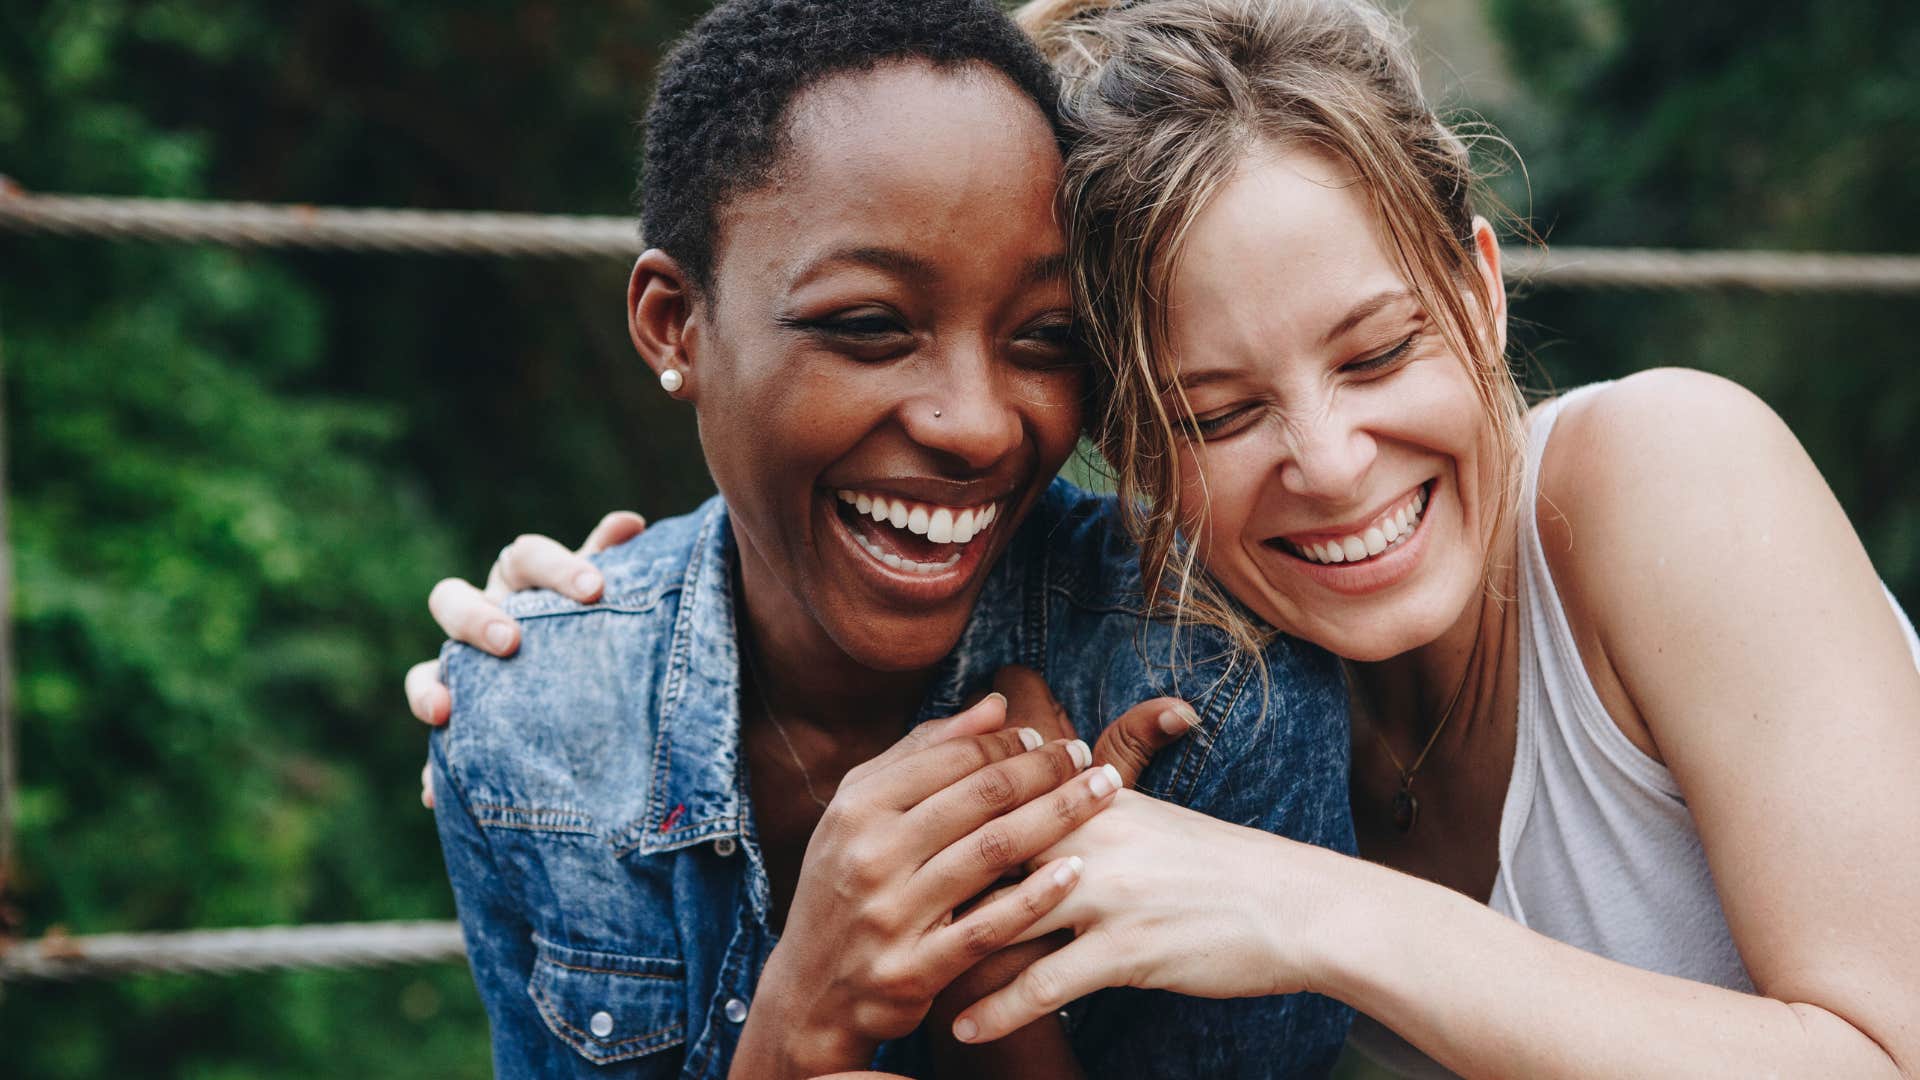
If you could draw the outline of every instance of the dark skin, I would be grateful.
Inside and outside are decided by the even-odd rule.
[[[1065,895],[1049,864],[992,900],[969,902],[1032,859],[1101,804],[1084,747],[1069,748],[1073,730],[1033,675],[1012,722],[977,711],[905,732],[935,663],[955,646],[991,564],[1073,446],[1079,430],[1083,369],[1070,353],[1063,239],[1052,212],[1060,157],[1039,109],[995,71],[904,63],[824,80],[792,101],[785,155],[765,188],[736,194],[719,210],[716,268],[703,290],[663,251],[643,254],[629,283],[629,331],[652,368],[682,375],[675,397],[696,407],[709,465],[733,512],[742,672],[742,733],[756,822],[783,937],[765,969],[733,1064],[736,1076],[808,1076],[865,1065],[879,1041],[908,1033],[956,978],[996,978],[984,959]],[[849,539],[833,493],[850,488],[950,506],[994,505],[1000,516],[947,571],[912,576],[889,572]],[[590,602],[600,587],[584,565],[543,538],[522,538],[496,568],[503,588],[548,584]],[[1179,702],[1159,698],[1128,711],[1097,748],[1134,776],[1153,750],[1185,730],[1158,720]],[[436,617],[463,641],[509,621],[472,589],[436,589]],[[1057,1025],[1050,1021],[998,1047],[1020,1062],[1073,1061]],[[943,1060],[943,1074],[1012,1075],[987,1046]],[[1054,739],[1019,738],[1022,723]]]
[[[651,250],[636,263],[627,303],[632,341],[651,367],[682,373],[678,398],[695,406],[708,464],[730,507],[739,556],[738,613],[750,684],[743,695],[743,733],[756,822],[784,937],[769,960],[734,1063],[734,1075],[804,1076],[865,1064],[879,1041],[911,1031],[939,991],[978,957],[947,970],[892,938],[937,935],[955,908],[1052,842],[1063,822],[1034,799],[1089,813],[1084,780],[1063,741],[1026,752],[1010,732],[968,731],[961,749],[899,743],[938,663],[958,642],[991,564],[1071,450],[1080,429],[1083,368],[1071,352],[1063,238],[1052,210],[1061,161],[1040,110],[996,72],[903,63],[822,80],[789,106],[789,144],[770,184],[733,196],[720,211],[711,287],[701,290],[666,253]],[[979,534],[951,572],[903,581],[850,542],[833,494],[847,488],[954,507],[996,504],[1005,525]],[[981,800],[958,789],[975,769],[1004,771],[1016,805],[994,826],[1014,837],[1006,862],[981,877],[971,825]]]

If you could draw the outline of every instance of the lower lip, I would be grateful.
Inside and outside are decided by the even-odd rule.
[[[1362,595],[1387,589],[1399,583],[1412,573],[1424,551],[1431,520],[1442,489],[1436,480],[1429,488],[1426,505],[1412,535],[1375,557],[1359,563],[1323,564],[1307,560],[1273,544],[1266,547],[1292,562],[1301,573],[1332,591],[1347,595]]]
[[[1007,516],[1004,508],[992,528],[964,545],[956,545],[960,557],[954,564],[931,573],[903,571],[886,565],[869,553],[854,535],[838,509],[839,502],[833,492],[823,491],[817,494],[817,502],[827,521],[826,527],[865,580],[884,596],[904,606],[929,606],[951,600],[965,591],[984,561],[997,532]]]

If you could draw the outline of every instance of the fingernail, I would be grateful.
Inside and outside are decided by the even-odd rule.
[[[990,699],[998,699],[1004,708],[1006,704],[1007,700],[1001,692],[991,692],[982,699],[983,702]]]
[[[1044,742],[1044,738],[1037,730],[1029,728],[1020,728],[1017,733],[1025,749],[1029,751],[1039,748]]]
[[[1067,745],[1067,751],[1077,770],[1084,770],[1090,765],[1092,760],[1090,748],[1084,740],[1076,739]]]
[[[1111,764],[1106,764],[1092,774],[1089,784],[1089,789],[1095,797],[1104,797],[1116,791],[1121,785],[1120,775]]]
[[[496,652],[503,652],[512,646],[514,638],[514,631],[511,623],[499,622],[492,622],[485,630],[485,639],[489,648]]]
[[[582,598],[594,595],[601,588],[601,579],[599,573],[592,571],[582,571],[574,577],[574,586],[577,596]]]
[[[1158,724],[1165,733],[1171,735],[1179,735],[1187,732],[1197,725],[1197,717],[1191,716],[1175,709],[1169,709],[1162,712],[1158,718]]]
[[[1079,856],[1070,856],[1066,863],[1054,871],[1053,878],[1057,885],[1064,886],[1071,884],[1080,874],[1084,865],[1084,860]]]
[[[972,1042],[978,1037],[978,1028],[976,1023],[968,1018],[963,1018],[955,1022],[953,1030],[955,1037],[962,1042]]]

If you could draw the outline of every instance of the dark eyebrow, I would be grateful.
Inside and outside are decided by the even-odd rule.
[[[930,284],[937,276],[935,268],[928,262],[907,252],[892,248],[873,246],[857,246],[835,250],[804,265],[794,275],[793,280],[796,284],[834,264],[847,263],[869,267],[923,285]]]
[[[1063,252],[1030,261],[1026,266],[1021,280],[1023,284],[1037,284],[1060,280],[1066,276],[1068,267],[1067,257]]]
[[[1320,342],[1322,347],[1329,345],[1346,333],[1389,306],[1396,303],[1412,299],[1411,295],[1406,289],[1395,289],[1380,293],[1355,305],[1346,315],[1329,329]]]

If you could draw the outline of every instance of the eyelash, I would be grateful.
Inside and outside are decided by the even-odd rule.
[[[890,343],[891,339],[909,333],[897,318],[883,314],[864,314],[850,317],[834,316],[812,319],[795,316],[780,316],[776,321],[782,328],[810,334],[849,345],[870,347]],[[1072,354],[1076,340],[1076,325],[1070,321],[1063,320],[1030,326],[1022,332],[1021,340],[1041,349]]]
[[[1398,344],[1387,351],[1370,358],[1345,365],[1342,370],[1354,374],[1366,374],[1376,372],[1386,368],[1404,357],[1409,352],[1419,335],[1417,331],[1410,334]]]
[[[1389,350],[1367,359],[1344,365],[1341,370],[1351,374],[1364,375],[1379,373],[1402,360],[1411,349],[1420,335],[1416,330]],[[1249,410],[1258,406],[1249,404],[1239,407],[1219,416],[1204,419],[1192,418],[1189,422],[1192,429],[1202,438],[1211,438],[1239,419]]]

